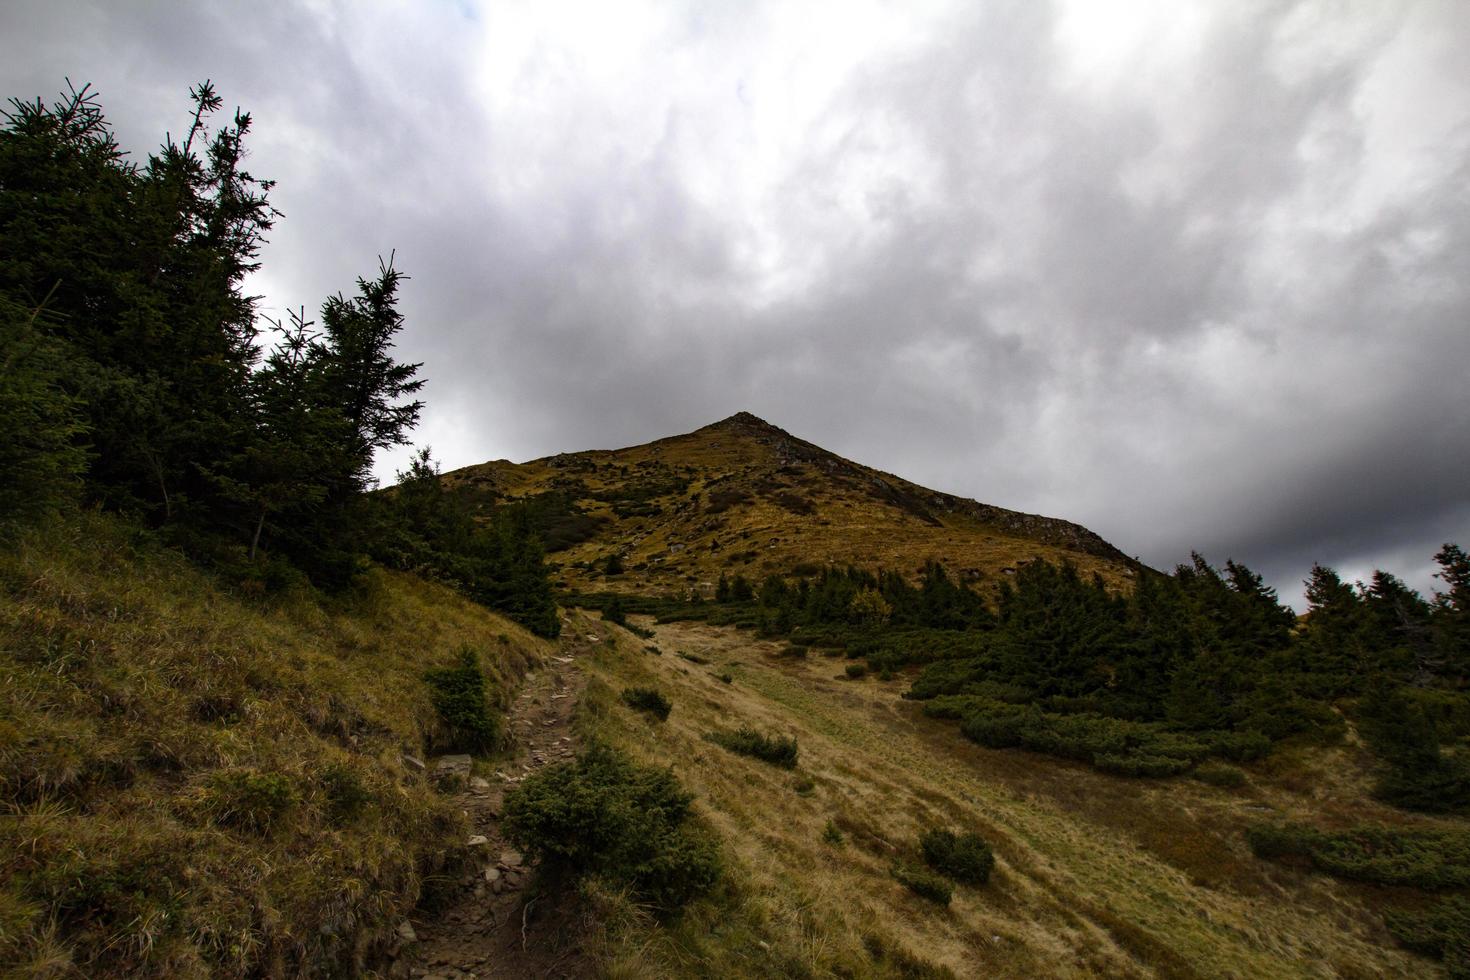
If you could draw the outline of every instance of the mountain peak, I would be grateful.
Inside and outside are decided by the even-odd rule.
[[[747,411],[739,411],[730,416],[705,427],[712,429],[729,429],[734,428],[757,429],[768,431],[779,432],[784,430]]]

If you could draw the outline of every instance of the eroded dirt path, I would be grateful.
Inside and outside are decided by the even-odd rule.
[[[500,824],[504,797],[518,783],[541,767],[573,759],[579,746],[570,726],[572,715],[586,681],[576,664],[577,655],[596,641],[588,637],[602,631],[577,616],[567,627],[558,653],[525,679],[507,717],[516,748],[512,758],[501,761],[489,777],[468,776],[456,799],[469,816],[471,827],[471,858],[454,894],[439,910],[417,914],[412,923],[418,942],[395,965],[389,976],[445,980],[466,980],[496,977],[590,977],[591,968],[580,948],[582,928],[565,896],[534,894],[530,889],[533,871],[520,853],[502,836]]]

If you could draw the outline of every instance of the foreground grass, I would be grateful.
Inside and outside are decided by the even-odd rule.
[[[309,594],[248,602],[122,523],[92,516],[0,551],[0,975],[201,977],[362,972],[390,939],[395,926],[446,870],[462,832],[462,816],[431,791],[407,755],[420,758],[444,737],[423,677],[426,668],[448,666],[466,646],[476,651],[497,695],[547,648],[542,641],[444,589],[407,576],[377,573],[353,600],[328,604]]]
[[[1249,852],[1242,831],[1263,812],[1315,812],[1321,801],[1291,789],[1291,776],[1257,770],[1261,785],[1225,790],[1182,778],[1147,786],[1033,754],[968,746],[898,696],[905,681],[847,680],[837,660],[778,658],[778,646],[735,631],[700,625],[657,626],[654,657],[644,641],[625,634],[583,664],[592,674],[580,724],[648,762],[669,765],[698,798],[702,816],[721,834],[731,869],[724,892],[691,908],[683,921],[659,927],[605,897],[601,958],[609,974],[627,976],[1160,976],[1427,976],[1439,968],[1396,945],[1375,910],[1376,896],[1353,886],[1258,861]],[[892,876],[894,866],[921,864],[918,835],[935,826],[977,831],[995,847],[996,865],[987,885],[956,887],[948,908],[921,899]],[[798,738],[802,753],[795,774],[734,756],[703,738],[707,731],[745,726]],[[657,686],[674,704],[668,721],[656,725],[621,704],[613,692],[628,686]],[[695,652],[706,666],[670,655],[678,650]]]

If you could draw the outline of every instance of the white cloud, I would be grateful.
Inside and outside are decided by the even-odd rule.
[[[404,356],[425,362],[427,410],[420,434],[448,465],[642,441],[747,409],[838,451],[952,492],[1083,521],[1144,560],[1169,566],[1195,548],[1261,565],[1288,594],[1315,559],[1359,570],[1379,561],[1426,588],[1427,556],[1445,539],[1470,537],[1470,401],[1462,377],[1470,356],[1470,183],[1470,64],[1460,55],[1470,13],[1459,1],[1130,3],[464,4],[147,5],[28,0],[0,8],[0,82],[19,96],[55,90],[64,74],[97,80],[124,141],[141,152],[183,121],[187,85],[208,75],[257,118],[252,169],[281,181],[275,199],[285,213],[254,284],[277,313],[346,289],[392,247],[406,271]]]

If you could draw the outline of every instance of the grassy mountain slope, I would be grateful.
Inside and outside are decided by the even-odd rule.
[[[551,547],[571,543],[554,554],[564,584],[573,589],[606,588],[650,594],[683,594],[696,587],[708,593],[722,571],[755,579],[804,564],[832,562],[913,572],[934,557],[972,583],[994,583],[1020,563],[1030,559],[1069,560],[1118,584],[1132,576],[1136,564],[1088,529],[1061,520],[1024,514],[933,491],[837,456],[744,412],[690,433],[624,449],[563,454],[520,464],[497,460],[445,474],[445,482],[480,502],[539,499],[551,510],[570,504],[578,513],[561,510]],[[599,573],[608,556],[618,554],[629,574],[604,583]]]
[[[463,837],[463,815],[430,789],[413,762],[444,737],[423,672],[452,663],[463,648],[475,649],[497,697],[550,648],[520,628],[441,587],[404,575],[377,572],[362,596],[328,605],[306,593],[272,599],[245,598],[119,521],[87,516],[0,551],[0,975],[72,977],[118,975],[189,977],[352,973],[384,947]]]
[[[1405,815],[1368,799],[1360,747],[1298,748],[1251,766],[1247,785],[1227,790],[1184,779],[1146,783],[1102,774],[1083,766],[1017,750],[989,750],[965,743],[900,696],[906,681],[847,680],[840,660],[780,656],[781,646],[730,628],[664,623],[649,642],[622,631],[583,666],[592,673],[581,724],[646,762],[673,766],[734,859],[727,891],[692,907],[685,919],[661,928],[605,896],[602,962],[612,976],[1398,977],[1438,975],[1438,967],[1394,945],[1374,908],[1378,890],[1256,860],[1243,840],[1243,827],[1268,815],[1347,826],[1359,821],[1438,826],[1453,822]],[[978,831],[996,847],[997,870],[983,887],[957,887],[950,907],[934,905],[905,890],[889,873],[894,861],[918,861],[917,835],[932,825]],[[800,755],[795,772],[731,754],[703,736],[743,725],[797,737]],[[663,724],[625,707],[617,695],[628,686],[656,686],[672,701],[673,711]],[[840,845],[822,839],[829,820],[845,838]]]

